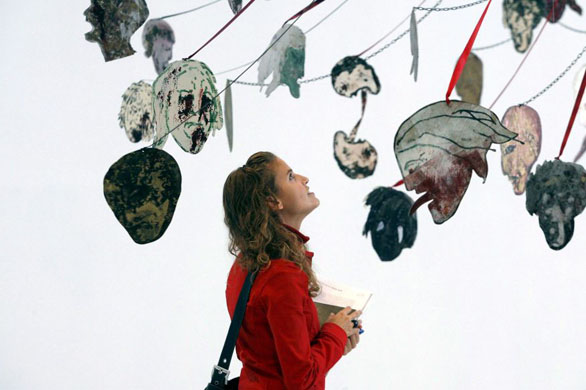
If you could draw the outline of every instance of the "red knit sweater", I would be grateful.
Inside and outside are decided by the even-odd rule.
[[[308,279],[304,272],[294,263],[285,259],[272,259],[269,267],[258,274],[252,287],[243,322],[236,345],[236,353],[243,366],[240,376],[239,390],[279,390],[283,389],[300,390],[325,390],[325,377],[330,368],[342,357],[347,339],[345,331],[336,324],[326,322],[320,330],[316,308],[308,292]],[[229,314],[233,315],[240,291],[247,273],[235,261],[230,271],[227,282],[226,297]],[[305,243],[310,238],[289,227]],[[312,261],[313,253],[306,250],[307,257]]]

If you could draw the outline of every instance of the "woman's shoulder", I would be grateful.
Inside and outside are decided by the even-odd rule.
[[[294,285],[307,290],[307,286],[308,280],[307,276],[299,266],[290,260],[284,259],[272,259],[269,266],[258,274],[257,279],[261,281],[264,288],[262,290],[266,292],[272,290]]]

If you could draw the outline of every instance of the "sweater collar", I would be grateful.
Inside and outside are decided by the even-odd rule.
[[[293,232],[305,245],[310,238],[302,233],[296,229],[288,225],[283,223],[282,225],[290,231]]]

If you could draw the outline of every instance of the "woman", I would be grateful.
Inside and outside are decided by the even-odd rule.
[[[258,152],[251,156],[245,165],[233,171],[226,180],[223,192],[225,222],[229,228],[230,252],[237,256],[228,276],[226,294],[228,309],[232,318],[242,285],[249,270],[259,271],[252,287],[236,346],[237,355],[242,364],[239,388],[245,390],[268,389],[325,390],[325,377],[330,368],[344,355],[351,351],[359,341],[358,328],[354,328],[352,321],[362,313],[353,311],[348,307],[333,315],[320,327],[315,305],[311,299],[319,293],[319,286],[311,267],[313,253],[305,250],[305,244],[309,238],[298,231],[303,219],[319,205],[319,201],[309,189],[307,177],[294,173],[283,160],[268,152]]]

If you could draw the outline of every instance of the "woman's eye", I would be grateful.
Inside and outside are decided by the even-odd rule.
[[[289,175],[289,180],[293,180],[294,179],[294,175],[292,174]]]

